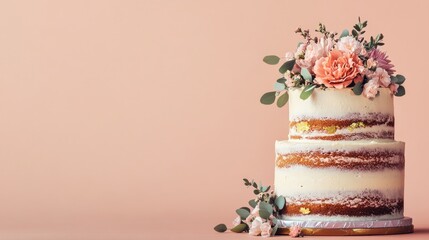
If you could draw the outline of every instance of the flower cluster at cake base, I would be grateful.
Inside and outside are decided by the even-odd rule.
[[[282,59],[284,63],[279,67],[280,77],[274,85],[274,91],[265,93],[260,100],[263,104],[272,104],[277,100],[277,107],[283,107],[289,99],[288,92],[289,88],[303,88],[300,97],[304,100],[310,97],[315,88],[323,89],[330,88],[341,89],[348,88],[357,95],[362,95],[370,99],[375,98],[379,93],[379,88],[389,88],[393,96],[405,96],[405,89],[402,85],[406,78],[402,75],[394,75],[395,71],[393,65],[385,52],[381,51],[379,47],[383,46],[384,35],[381,33],[366,40],[364,36],[368,21],[361,22],[359,17],[359,22],[353,26],[351,33],[347,28],[339,35],[335,32],[329,32],[323,24],[319,24],[319,28],[315,30],[320,36],[311,36],[310,31],[299,28],[295,31],[303,37],[305,41],[298,43],[295,51],[286,53],[284,59],[274,55],[265,56],[263,60],[266,64],[277,65]]]
[[[249,181],[246,177],[244,180],[244,185],[248,187],[254,187],[253,192],[256,196],[256,198],[250,200],[248,203],[250,207],[242,207],[237,209],[236,212],[238,216],[233,220],[230,231],[238,233],[247,232],[249,235],[267,237],[273,236],[276,234],[279,224],[278,218],[279,212],[285,207],[286,199],[282,196],[276,196],[273,190],[270,191],[271,186],[264,186],[253,181]],[[290,236],[297,237],[302,236],[300,227],[296,227],[290,230]],[[224,224],[219,224],[213,228],[218,232],[224,232],[228,230],[227,226]]]

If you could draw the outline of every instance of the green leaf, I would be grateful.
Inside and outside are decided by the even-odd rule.
[[[262,202],[259,203],[259,207],[260,209],[264,209],[267,210],[270,215],[273,213],[273,209],[271,205],[271,204],[262,201]]]
[[[267,192],[270,188],[272,186],[263,186],[261,189],[262,192]]]
[[[282,91],[286,89],[286,87],[284,83],[280,83],[276,82],[274,85],[274,90],[278,91]]]
[[[356,30],[352,30],[352,34],[355,38],[356,37],[358,36],[358,32]]]
[[[277,80],[278,83],[283,83],[283,85],[286,81],[287,80],[283,77],[278,79]]]
[[[307,68],[302,68],[301,70],[301,74],[305,80],[312,82],[313,79],[310,73]]]
[[[317,85],[312,84],[305,86],[305,87],[302,92],[301,91],[300,98],[303,100],[305,100],[310,97],[316,86]]]
[[[269,56],[265,56],[263,59],[264,62],[271,65],[275,65],[279,62],[280,58],[277,56],[273,55],[267,55]]]
[[[398,81],[397,77],[395,76],[390,76],[391,82],[393,83],[397,83]]]
[[[344,37],[349,36],[350,33],[349,32],[346,28],[345,30],[343,30],[340,36],[340,38]]]
[[[274,103],[276,97],[276,93],[275,91],[273,92],[268,92],[263,95],[260,99],[260,101],[262,104],[269,105],[273,103]]]
[[[214,230],[218,232],[224,232],[228,229],[227,228],[225,224],[218,224],[218,225],[214,227]]]
[[[277,105],[279,108],[284,106],[288,101],[289,96],[287,91],[285,91],[283,95],[280,96],[277,100]]]
[[[253,181],[252,185],[254,188],[258,188],[258,186],[255,181],[254,183]]]
[[[248,179],[244,178],[243,179],[245,186],[250,186],[251,184]]]
[[[244,231],[248,228],[247,224],[242,223],[240,224],[235,227],[231,229],[231,231],[236,233],[240,233]]]
[[[251,210],[247,207],[242,207],[239,209],[244,209],[248,211],[249,213],[250,211]]]
[[[401,96],[404,96],[405,94],[405,88],[403,86],[399,86],[397,90],[397,93],[394,95],[399,97]]]
[[[352,92],[353,91],[355,95],[361,95],[363,91],[363,82],[360,82],[356,83],[354,87],[352,88]]]
[[[255,195],[257,195],[261,192],[257,189],[256,189],[253,191]]]
[[[278,219],[274,219],[273,218],[273,222],[275,225],[272,229],[271,236],[275,236],[278,229],[279,223],[277,220]],[[274,220],[275,220],[277,221],[274,222]]]
[[[288,70],[290,70],[288,71],[292,70],[295,64],[295,59],[288,61],[283,64],[279,69],[279,72],[283,74]]]
[[[253,208],[255,208],[257,206],[257,202],[253,199],[249,201],[248,204]]]
[[[264,219],[270,219],[268,218],[272,215],[265,209],[260,209],[259,212],[259,216]]]
[[[395,83],[399,84],[403,84],[405,82],[406,78],[402,75],[398,75],[400,74],[396,75],[397,82]]]
[[[240,216],[242,220],[246,219],[250,214],[250,213],[251,212],[246,209],[240,208],[236,210],[236,213]]]
[[[275,200],[275,204],[278,208],[280,210],[284,208],[286,200],[285,201],[285,197],[281,196],[278,196]]]

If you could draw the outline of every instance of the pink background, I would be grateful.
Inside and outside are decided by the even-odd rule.
[[[269,54],[283,55],[287,50],[293,50],[300,39],[293,31],[299,26],[314,29],[322,21],[331,30],[340,32],[354,24],[359,16],[369,21],[367,35],[375,35],[381,31],[385,36],[385,47],[399,72],[407,77],[405,97],[396,99],[396,139],[406,141],[406,187],[405,214],[414,218],[417,231],[412,238],[422,238],[429,231],[428,176],[429,161],[426,156],[428,129],[427,92],[425,82],[429,52],[427,45],[428,3],[424,1],[296,1],[252,1],[246,0],[224,1],[54,1],[41,0],[37,1],[0,1],[0,239],[178,239],[182,238],[219,239],[250,239],[246,234],[216,234],[211,227],[221,222],[229,224],[235,216],[235,209],[247,203],[253,194],[242,186],[242,177],[252,178],[271,185],[273,181],[274,140],[287,138],[287,110],[259,104],[261,94],[270,90],[278,74],[276,68],[262,63],[262,57]]]

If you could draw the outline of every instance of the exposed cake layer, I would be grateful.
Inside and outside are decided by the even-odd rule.
[[[396,218],[402,214],[403,204],[404,174],[404,143],[384,140],[376,141],[276,141],[276,152],[275,183],[276,194],[285,196],[287,200],[286,205],[286,215],[295,217],[300,216],[306,218],[310,217],[300,212],[301,207],[310,209],[310,215],[344,217],[348,219],[356,219],[366,217],[371,219],[388,218]]]
[[[397,216],[403,212],[403,198],[387,198],[381,193],[377,191],[364,191],[362,192],[334,192],[326,194],[332,197],[322,197],[306,198],[290,197],[286,199],[288,203],[282,212],[283,218],[292,217],[310,218],[313,216],[342,216],[353,217],[382,216],[386,219],[399,217]]]
[[[329,140],[353,140],[378,138],[383,139],[394,139],[394,123],[393,98],[388,89],[380,89],[380,95],[372,100],[355,95],[351,90],[347,89],[316,89],[309,99],[303,100],[300,97],[300,89],[292,89],[289,91],[290,99],[289,116],[290,124],[289,139]]]

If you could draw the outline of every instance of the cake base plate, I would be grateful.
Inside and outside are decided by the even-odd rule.
[[[401,218],[403,219],[387,220],[365,221],[309,221],[287,220],[279,220],[279,227],[276,234],[285,235],[289,234],[289,228],[292,226],[301,226],[303,235],[334,236],[361,235],[381,235],[402,234],[411,233],[415,230],[412,224],[412,219],[408,217]]]

